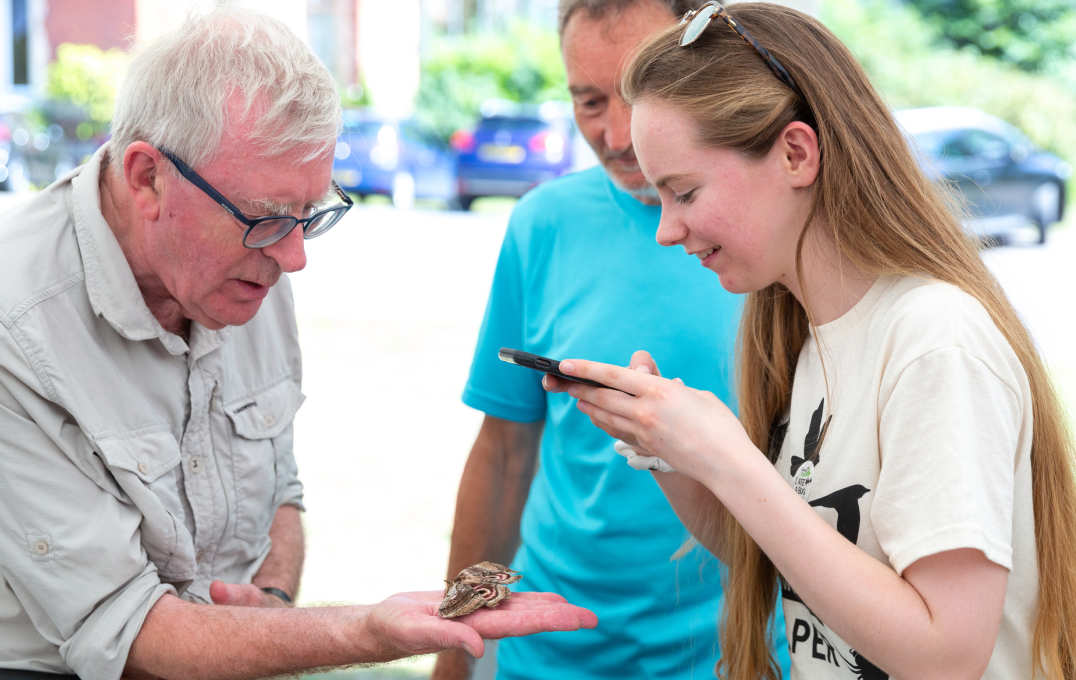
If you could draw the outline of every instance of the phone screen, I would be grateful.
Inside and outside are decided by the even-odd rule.
[[[616,389],[595,381],[563,374],[559,369],[560,362],[554,359],[510,348],[501,348],[498,353],[500,360],[517,365],[529,368],[570,381],[593,386]]]

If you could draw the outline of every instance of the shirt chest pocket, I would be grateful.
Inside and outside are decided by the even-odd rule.
[[[299,386],[290,380],[285,380],[248,396],[225,403],[223,408],[230,428],[231,458],[231,469],[234,486],[234,499],[233,512],[236,537],[252,542],[266,541],[277,503],[281,484],[286,482],[287,470],[283,468],[286,460],[290,460],[292,441],[292,421],[303,399]]]
[[[193,579],[194,556],[193,539],[183,522],[184,512],[180,496],[179,483],[180,446],[174,436],[168,432],[151,432],[128,436],[95,438],[95,445],[115,481],[126,497],[142,513],[141,534],[142,545],[164,579],[178,582]]]

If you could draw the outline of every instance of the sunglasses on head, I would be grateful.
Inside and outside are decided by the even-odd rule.
[[[742,39],[757,52],[774,74],[784,83],[805,101],[806,99],[791,77],[787,70],[777,59],[742,27],[735,20],[721,3],[716,0],[711,0],[698,8],[687,12],[680,21],[680,25],[685,27],[679,43],[681,47],[689,46],[697,40],[715,17],[719,18]]]

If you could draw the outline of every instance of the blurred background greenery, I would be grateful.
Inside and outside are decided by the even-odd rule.
[[[1076,4],[1069,0],[911,0],[901,3],[878,0],[824,0],[819,18],[842,39],[864,66],[879,91],[892,108],[954,104],[979,108],[1002,118],[1022,129],[1032,140],[1075,164],[1076,152],[1076,58]]]
[[[1033,141],[1076,164],[1076,23],[1076,2],[1065,0],[821,0],[818,17],[850,47],[889,104],[894,108],[948,104],[976,107],[1003,118],[1026,132]],[[419,85],[414,105],[415,117],[434,129],[446,145],[453,131],[472,125],[483,102],[493,98],[524,103],[568,99],[555,29],[515,20],[505,29],[437,36],[423,57]],[[123,52],[82,45],[63,45],[49,68],[46,111],[77,109],[84,122],[80,136],[93,136],[106,129],[115,92],[127,58]],[[347,105],[377,105],[360,85],[341,92]]]

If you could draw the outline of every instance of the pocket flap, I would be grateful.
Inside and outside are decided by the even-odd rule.
[[[179,444],[171,432],[154,432],[119,438],[97,438],[95,442],[104,460],[109,467],[128,471],[136,475],[145,483],[151,483],[168,471],[179,465],[181,457]]]
[[[287,379],[261,391],[224,405],[224,409],[238,434],[246,439],[262,439],[275,437],[283,432],[291,423],[304,398],[297,383]]]

